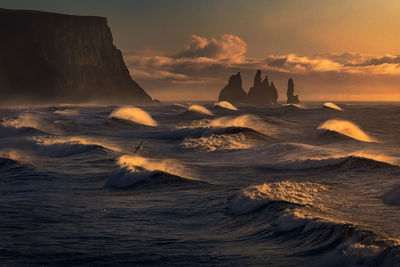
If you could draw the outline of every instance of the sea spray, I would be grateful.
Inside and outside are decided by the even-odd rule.
[[[226,109],[235,111],[239,110],[236,107],[229,102],[227,101],[218,101],[220,102],[216,102],[215,105],[216,106]]]
[[[111,119],[112,117],[126,120],[134,122],[140,124],[154,127],[158,125],[158,123],[152,118],[150,114],[143,110],[139,108],[132,106],[126,106],[115,109],[109,116]]]
[[[327,130],[334,131],[360,141],[367,142],[378,142],[378,140],[368,135],[355,124],[349,121],[343,120],[337,120],[333,119],[324,122],[319,125],[317,129],[322,129]]]
[[[188,110],[191,111],[206,115],[211,116],[213,116],[213,113],[211,111],[204,107],[200,105],[192,105],[188,107]]]
[[[331,102],[327,102],[323,104],[324,107],[340,111],[342,111],[344,110],[335,104]]]

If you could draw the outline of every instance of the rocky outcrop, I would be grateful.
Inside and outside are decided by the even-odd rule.
[[[287,99],[287,103],[290,104],[298,104],[299,102],[299,100],[298,95],[294,95],[294,84],[292,79],[290,78],[288,81]]]
[[[272,104],[277,104],[278,102],[277,103],[278,97],[278,93],[276,88],[273,82],[272,81],[270,86],[271,96]]]
[[[236,75],[232,75],[230,78],[228,83],[220,92],[218,101],[227,101],[233,104],[245,103],[247,100],[247,95],[245,91],[243,90],[242,85],[242,81],[240,72],[239,71]]]
[[[112,35],[105,17],[74,16],[34,11],[10,10],[0,9],[0,34],[2,38],[0,42],[0,82],[1,102],[14,103],[84,102],[123,103],[151,103],[152,99],[131,77],[127,68],[124,63],[121,52],[114,46]]]
[[[261,71],[257,70],[254,80],[254,85],[250,89],[248,95],[248,103],[254,104],[267,105],[277,104],[278,95],[277,91],[273,83],[269,84],[268,78],[266,74],[264,81],[261,81]]]

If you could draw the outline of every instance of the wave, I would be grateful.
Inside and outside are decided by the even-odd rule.
[[[191,111],[202,114],[210,116],[213,116],[214,115],[211,111],[204,107],[200,105],[190,105],[188,108],[189,111]]]
[[[183,147],[188,148],[197,148],[204,151],[223,151],[228,150],[247,149],[253,147],[253,146],[248,139],[246,135],[242,132],[236,134],[226,135],[225,134],[219,135],[213,134],[207,137],[191,138],[185,138],[182,144]]]
[[[138,156],[129,155],[125,155],[118,158],[117,162],[120,167],[112,172],[106,184],[107,187],[114,187],[119,188],[132,187],[145,182],[148,184],[156,184],[185,183],[206,184],[203,182],[199,181],[194,178],[191,178],[191,175],[185,167],[176,160],[168,159],[150,159]]]
[[[69,156],[88,152],[93,151],[109,151],[122,152],[122,150],[117,147],[101,142],[96,141],[89,138],[81,137],[51,137],[47,136],[45,137],[36,137],[32,139],[38,147],[34,148],[36,152],[42,155],[49,156],[58,157]]]
[[[323,104],[324,107],[329,108],[336,110],[342,111],[344,110],[335,104],[331,102],[327,102]]]
[[[400,184],[398,184],[392,187],[389,191],[384,194],[383,198],[385,203],[387,204],[396,205],[400,205]]]
[[[353,169],[371,167],[371,168],[380,167],[387,167],[392,166],[392,163],[383,161],[384,157],[379,157],[375,158],[381,160],[376,160],[372,158],[372,154],[371,158],[355,156],[354,154],[349,156],[343,156],[320,158],[314,158],[302,159],[290,161],[280,162],[272,164],[266,164],[262,165],[262,168],[273,170],[306,170],[319,169],[333,167],[337,167],[341,166],[346,169]]]
[[[378,140],[370,136],[363,131],[356,125],[353,123],[349,121],[343,120],[328,120],[328,121],[321,123],[318,127],[319,130],[326,130],[333,131],[360,141],[367,142],[378,142]]]
[[[79,116],[80,114],[78,110],[70,109],[64,109],[62,110],[55,110],[53,113],[55,114],[67,116]]]
[[[47,123],[40,117],[36,115],[30,114],[22,114],[15,118],[6,118],[1,122],[1,126],[5,128],[16,130],[17,134],[28,134],[26,133],[32,134],[36,131],[38,134],[49,133],[56,133],[61,132],[55,127]]]
[[[152,118],[150,114],[143,110],[139,108],[132,106],[126,106],[124,107],[117,108],[108,116],[111,118],[117,118],[130,121],[136,123],[148,126],[156,127],[159,124]]]
[[[285,181],[270,183],[261,184],[263,185],[250,186],[230,196],[228,200],[228,208],[231,213],[237,215],[245,214],[256,210],[272,202],[286,202],[298,205],[313,205],[314,201],[318,198],[321,191],[327,190],[327,187],[319,184],[307,182],[300,183]]]
[[[215,105],[216,106],[226,109],[231,110],[237,111],[238,109],[229,102],[227,101],[218,101],[220,102],[216,102]]]
[[[329,209],[324,208],[326,201],[333,201],[327,195],[330,189],[324,185],[307,182],[296,182],[283,181],[247,187],[238,191],[228,198],[228,210],[232,215],[245,217],[263,216],[263,223],[251,227],[257,236],[267,234],[271,238],[279,238],[280,243],[289,242],[292,256],[315,256],[318,264],[325,266],[351,266],[358,265],[391,266],[400,264],[400,245],[399,240],[390,238],[370,227],[334,218],[326,214]],[[337,200],[329,204],[335,206],[340,204]],[[246,236],[250,235],[246,229]],[[264,208],[261,212],[254,213]],[[244,225],[248,230],[249,225]],[[268,227],[268,232],[263,228]]]

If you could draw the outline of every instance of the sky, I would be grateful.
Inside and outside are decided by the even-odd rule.
[[[400,1],[396,0],[204,0],[112,0],[78,0],[0,0],[0,8],[30,9],[80,15],[106,16],[117,47],[122,50],[126,64],[133,78],[155,98],[162,100],[215,100],[231,75],[241,71],[243,80],[243,86],[246,91],[251,87],[256,70],[261,69],[277,86],[281,101],[285,99],[288,78],[293,78],[295,83],[295,93],[300,95],[300,100],[400,100],[400,18]]]

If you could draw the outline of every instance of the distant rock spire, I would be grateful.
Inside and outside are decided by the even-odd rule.
[[[232,75],[230,78],[228,83],[220,92],[218,101],[227,101],[233,104],[243,103],[247,102],[247,95],[245,91],[243,90],[242,85],[242,81],[240,72],[239,71],[236,75]]]
[[[290,104],[298,104],[299,102],[298,95],[294,95],[294,83],[291,77],[288,81],[287,99],[287,103]]]
[[[271,82],[271,86],[270,84],[272,98],[271,101],[272,99],[272,104],[277,104],[278,94],[277,90],[273,82]]]

